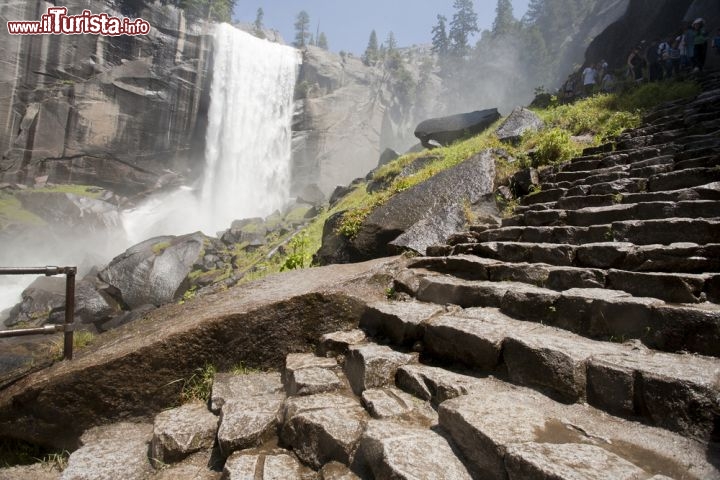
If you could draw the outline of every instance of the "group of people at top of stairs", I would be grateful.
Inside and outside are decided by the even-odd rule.
[[[708,49],[709,35],[702,18],[698,18],[675,35],[662,39],[657,39],[649,44],[643,43],[634,49],[627,58],[628,77],[637,82],[648,81],[656,81],[676,76],[682,71],[691,71],[696,72],[704,70]],[[720,28],[712,40],[712,46],[716,53],[720,55]]]
[[[711,39],[702,17],[690,22],[675,34],[649,42],[643,41],[632,49],[626,60],[626,78],[637,83],[658,81],[675,77],[681,73],[702,71],[705,66],[709,45],[716,55],[720,55],[720,27]],[[596,64],[587,65],[583,70],[570,76],[559,92],[560,101],[567,102],[599,92],[610,93],[616,90],[616,78],[604,59]]]

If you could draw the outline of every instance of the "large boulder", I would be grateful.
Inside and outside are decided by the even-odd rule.
[[[517,144],[521,139],[523,134],[528,131],[537,131],[543,127],[544,123],[535,113],[528,109],[521,107],[516,107],[495,132],[499,140],[506,143]]]
[[[170,236],[152,238],[132,247],[111,261],[109,265],[98,274],[100,279],[109,285],[109,292],[130,309],[148,304],[162,305],[179,299],[190,285],[188,277],[194,266],[204,255],[206,237],[199,232],[178,237]]]
[[[65,307],[65,282],[64,278],[48,277],[39,277],[21,293],[21,302],[14,306],[4,324],[9,327],[18,326],[27,327],[36,327],[46,323],[52,311]]]
[[[348,239],[336,231],[340,221],[339,215],[331,217],[326,224],[323,234],[323,244],[317,254],[317,261],[323,264],[353,262],[390,255],[402,250],[413,250],[424,255],[429,246],[445,242],[450,235],[463,227],[469,220],[468,215],[492,216],[498,212],[493,198],[495,169],[495,160],[493,152],[489,150],[478,154],[456,166],[441,173],[392,197],[384,204],[374,209],[362,224],[354,239]]]
[[[496,108],[484,110],[452,115],[444,117],[434,118],[423,121],[416,128],[414,134],[421,142],[424,147],[429,148],[433,147],[430,141],[435,141],[442,145],[447,145],[469,136],[478,134],[485,130],[501,117]]]

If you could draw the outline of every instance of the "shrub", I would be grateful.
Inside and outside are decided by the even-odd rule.
[[[537,167],[566,161],[579,154],[581,150],[571,141],[569,133],[565,130],[558,128],[554,128],[543,132],[537,138],[536,148],[533,160],[533,166]]]
[[[301,268],[300,269],[304,268],[310,264],[310,255],[308,249],[308,245],[309,241],[306,232],[301,232],[291,239],[288,246],[289,246],[290,251],[283,264],[280,269],[282,271]]]

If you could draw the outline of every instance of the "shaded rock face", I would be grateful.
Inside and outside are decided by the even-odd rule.
[[[623,16],[609,26],[593,40],[586,50],[585,59],[586,63],[593,63],[605,59],[609,64],[611,68],[618,68],[624,65],[632,47],[643,40],[650,40],[674,34],[681,28],[682,21],[694,1],[690,0],[630,0]]]
[[[459,114],[438,118],[429,119],[422,122],[416,127],[414,134],[426,148],[432,148],[431,140],[443,145],[448,145],[453,142],[466,137],[478,134],[486,129],[494,122],[500,118],[500,115],[496,108]]]
[[[0,179],[32,184],[34,177],[46,176],[51,183],[76,183],[100,185],[121,193],[133,194],[174,183],[194,169],[192,159],[203,151],[209,84],[208,71],[210,40],[207,29],[201,23],[188,21],[180,10],[162,3],[90,1],[71,0],[65,3],[70,14],[78,14],[84,9],[116,16],[142,17],[152,25],[148,36],[51,35],[5,36],[0,41],[0,58],[6,66],[0,74],[0,87],[5,93],[0,100],[0,116],[3,126],[0,130]],[[4,3],[0,12],[6,20],[37,20],[45,11],[47,4],[39,1]]]

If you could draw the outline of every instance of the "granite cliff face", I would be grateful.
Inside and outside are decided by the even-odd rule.
[[[380,154],[386,147],[402,151],[417,143],[412,133],[416,124],[426,118],[443,112],[445,107],[441,104],[439,78],[427,70],[422,71],[418,57],[425,58],[422,52],[406,50],[402,55],[415,58],[405,64],[413,84],[412,92],[408,94],[385,65],[369,67],[352,55],[339,55],[314,47],[309,47],[303,51],[303,63],[298,78],[293,129],[293,192],[298,192],[306,185],[315,183],[328,195],[336,185],[343,185],[358,177],[363,177],[377,165]]]
[[[150,23],[152,31],[146,36],[50,35],[20,36],[2,35],[0,58],[5,66],[0,74],[0,116],[2,123],[0,130],[0,180],[33,184],[35,178],[46,176],[51,183],[80,183],[98,185],[125,194],[135,194],[177,182],[182,177],[195,177],[201,166],[208,101],[211,31],[201,22],[189,22],[181,10],[160,3],[88,1],[70,0],[64,3],[70,14],[78,14],[84,9],[120,17],[141,17]],[[0,5],[0,14],[4,20],[37,20],[46,10],[48,3],[32,0]]]

